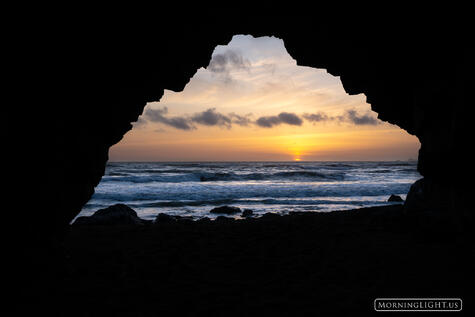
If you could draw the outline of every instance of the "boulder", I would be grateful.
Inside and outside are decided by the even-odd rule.
[[[281,217],[281,215],[274,213],[268,212],[264,214],[261,218],[261,219],[266,220],[271,220],[280,219]]]
[[[392,194],[389,198],[388,201],[389,202],[404,202],[404,201],[400,196]]]
[[[211,221],[211,219],[207,217],[202,217],[204,218],[199,218],[201,219],[195,221],[198,223],[210,223]]]
[[[173,216],[167,214],[161,213],[159,213],[155,219],[155,223],[168,223],[177,221],[177,218]]]
[[[128,206],[124,204],[116,204],[106,208],[96,211],[93,215],[89,216],[78,217],[72,225],[142,225],[149,222],[149,221],[139,218],[137,214],[133,209]]]
[[[249,209],[245,209],[242,213],[241,217],[245,217],[243,218],[249,217],[253,215],[253,210]]]
[[[222,206],[214,208],[210,211],[210,213],[221,214],[233,214],[241,212],[241,209],[237,207],[229,206]]]
[[[230,217],[220,216],[218,216],[215,220],[215,221],[220,222],[232,222],[236,219]]]
[[[193,223],[193,217],[189,216],[175,216],[176,221],[179,223],[184,224],[188,224]]]
[[[424,178],[421,178],[411,185],[409,192],[408,192],[404,206],[404,213],[419,211],[425,209],[427,204],[425,194],[425,185]]]

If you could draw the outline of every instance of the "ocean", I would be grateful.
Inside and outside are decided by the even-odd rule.
[[[204,217],[214,218],[218,215],[208,213],[212,208],[224,205],[234,206],[244,209],[253,209],[255,217],[268,212],[282,214],[293,211],[298,212],[324,212],[382,205],[388,204],[387,200],[391,194],[400,195],[404,200],[412,183],[421,177],[416,169],[417,161],[394,161],[392,162],[195,162],[149,162],[111,162],[107,164],[106,172],[90,201],[84,206],[79,216],[87,216],[102,208],[118,203],[126,204],[135,210],[141,218],[153,220],[158,213],[191,217],[197,219]]]

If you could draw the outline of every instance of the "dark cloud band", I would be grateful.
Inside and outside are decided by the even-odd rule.
[[[352,123],[356,125],[377,125],[381,123],[381,121],[374,117],[368,112],[364,114],[358,114],[356,110],[352,109],[354,110],[347,110],[345,113],[344,117],[346,121]]]
[[[218,112],[216,112],[215,108],[211,108],[207,110],[196,114],[195,114],[191,117],[191,121],[200,124],[208,126],[223,126],[221,127],[231,128],[231,120],[229,117]]]
[[[274,126],[282,124],[286,124],[300,126],[302,125],[303,121],[299,116],[293,113],[283,112],[276,116],[264,116],[257,119],[255,123],[259,126],[261,127],[270,128]]]
[[[215,108],[210,108],[202,112],[196,113],[190,116],[182,116],[168,117],[168,107],[164,107],[160,109],[147,109],[144,114],[144,116],[139,118],[138,123],[139,125],[143,125],[145,121],[157,122],[185,131],[196,129],[195,124],[210,126],[215,126],[224,127],[230,129],[233,124],[241,126],[248,126],[252,122],[250,118],[253,114],[248,114],[243,116],[232,113],[227,115],[217,112]]]
[[[335,121],[343,123],[348,123],[356,125],[378,125],[382,122],[372,115],[369,111],[363,114],[359,113],[354,109],[350,109],[345,111],[343,115],[335,116],[330,116],[323,112],[313,113],[315,114],[304,113],[303,118],[310,122],[314,123],[320,122]]]
[[[147,109],[144,115],[149,121],[154,122],[159,122],[169,126],[171,126],[177,129],[186,130],[190,130],[195,129],[191,121],[184,117],[171,117],[171,118],[164,116],[168,113],[168,109],[169,108],[165,107],[161,109]]]
[[[317,123],[331,121],[344,122],[356,125],[377,125],[382,122],[373,116],[368,112],[362,114],[353,109],[345,111],[343,115],[337,116],[330,116],[323,112],[314,113],[312,114],[306,113],[301,116],[294,113],[284,112],[274,116],[263,116],[254,121],[251,120],[252,114],[248,114],[243,116],[233,113],[227,115],[217,112],[215,108],[210,108],[204,111],[196,113],[190,116],[182,116],[168,117],[168,108],[164,107],[160,109],[147,109],[143,117],[150,122],[158,122],[178,129],[187,131],[196,129],[196,125],[217,126],[229,129],[235,124],[241,126],[248,126],[252,124],[265,128],[271,128],[283,124],[298,126],[302,126],[304,118],[307,122]],[[145,120],[140,118],[138,124],[143,125]]]

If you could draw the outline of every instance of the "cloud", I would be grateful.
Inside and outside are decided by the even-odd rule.
[[[229,113],[229,117],[230,117],[233,124],[236,124],[242,126],[247,126],[251,124],[252,122],[250,118],[251,116],[252,118],[252,113],[247,114],[243,116],[233,113]]]
[[[216,112],[215,108],[211,108],[199,113],[194,114],[191,118],[192,121],[196,123],[208,126],[220,126],[228,128],[228,129],[231,128],[231,119],[228,117],[218,112]]]
[[[300,116],[294,113],[282,112],[277,115],[259,117],[256,121],[251,120],[252,113],[244,115],[239,115],[235,113],[230,113],[226,115],[216,111],[216,108],[210,108],[204,111],[185,116],[167,117],[168,111],[167,106],[160,109],[147,109],[144,114],[133,126],[140,126],[145,125],[146,121],[157,122],[182,130],[188,131],[196,129],[196,125],[215,126],[231,129],[234,124],[241,126],[247,126],[254,124],[260,127],[271,128],[278,125],[285,124],[299,126],[303,125],[303,119],[312,123],[329,121],[344,122],[356,125],[378,125],[382,123],[369,112],[363,113],[358,113],[355,109],[347,110],[342,115],[334,116],[330,116],[324,112],[310,113],[305,113]]]
[[[164,116],[168,113],[168,107],[164,107],[161,109],[147,109],[145,113],[145,117],[152,122],[159,122],[173,127],[177,129],[186,130],[190,130],[195,129],[191,122],[188,118],[184,117],[173,117],[169,118]]]
[[[190,115],[179,117],[180,116],[171,117],[167,117],[168,111],[167,106],[160,109],[152,109],[150,108],[145,111],[144,116],[140,117],[137,123],[139,126],[143,125],[148,121],[161,123],[178,129],[187,131],[196,129],[195,124],[210,126],[215,126],[224,127],[230,129],[234,123],[240,126],[247,126],[252,123],[250,118],[253,114],[248,114],[243,116],[234,113],[230,113],[227,115],[217,112],[215,108],[210,108],[204,111]]]
[[[322,122],[331,120],[335,120],[334,119],[333,117],[329,117],[326,113],[322,112],[318,112],[318,113],[311,114],[307,113],[303,114],[303,119],[304,117],[307,121],[315,123],[316,122]]]
[[[243,116],[235,113],[230,113],[227,115],[217,112],[215,108],[211,108],[202,112],[194,114],[190,119],[195,123],[200,124],[208,126],[218,126],[222,127],[231,128],[234,123],[240,126],[247,126],[252,123],[250,118],[253,114],[247,114]]]
[[[137,121],[132,123],[133,128],[142,128],[146,125],[147,121],[148,120],[145,120],[143,116],[140,116],[137,120]]]
[[[270,128],[275,125],[277,125],[281,123],[280,119],[276,116],[268,116],[264,117],[261,117],[257,119],[255,123],[259,126],[262,127]]]
[[[213,55],[209,65],[207,68],[209,71],[217,73],[222,73],[227,71],[230,69],[243,69],[247,70],[250,66],[250,62],[241,55],[238,51],[229,49],[223,53]]]
[[[346,121],[352,123],[356,125],[377,125],[381,124],[381,121],[380,121],[368,112],[364,114],[358,114],[356,110],[352,109],[353,110],[346,110],[346,111],[343,117],[343,121]]]
[[[257,119],[255,123],[259,126],[261,127],[270,128],[274,126],[279,125],[283,123],[291,125],[296,125],[298,126],[302,125],[303,121],[300,117],[293,113],[283,112],[276,116],[264,116]]]
[[[382,123],[369,112],[362,114],[358,113],[354,108],[350,110],[346,110],[343,115],[335,116],[330,116],[323,112],[314,113],[312,114],[306,113],[302,115],[304,119],[308,121],[313,123],[318,122],[323,122],[336,120],[338,122],[344,122],[356,125],[378,125]]]
[[[301,118],[300,117],[293,113],[281,112],[278,116],[282,122],[290,125],[298,125],[298,126],[302,125],[303,122]]]
[[[228,83],[232,81],[232,78],[230,74],[230,70],[245,70],[249,71],[251,65],[250,61],[244,58],[238,51],[229,49],[222,53],[213,55],[207,69],[213,73],[220,75],[224,82]]]

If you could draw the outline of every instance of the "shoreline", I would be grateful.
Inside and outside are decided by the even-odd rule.
[[[404,200],[401,202],[393,202],[393,203],[386,201],[385,204],[371,206],[330,210],[320,210],[320,209],[304,211],[285,211],[275,212],[269,211],[264,213],[255,211],[251,208],[247,208],[241,207],[239,212],[229,214],[221,213],[223,214],[207,212],[209,213],[201,216],[180,215],[175,213],[168,213],[168,209],[162,211],[158,210],[153,216],[148,214],[144,216],[140,214],[140,210],[136,208],[130,208],[137,213],[137,217],[145,223],[152,224],[159,214],[163,214],[178,221],[186,221],[190,220],[194,222],[207,221],[207,220],[214,221],[217,217],[222,216],[239,221],[243,220],[258,219],[264,216],[274,215],[277,216],[302,215],[313,213],[326,213],[343,212],[358,211],[370,209],[384,209],[403,204],[407,195],[402,194],[398,196]],[[81,217],[90,217],[94,215],[94,213],[101,209],[107,209],[118,204],[112,204],[99,209],[89,210],[86,215],[82,215],[82,211],[69,223],[73,226],[76,220]],[[252,215],[246,217],[241,214],[245,210],[252,210]],[[208,207],[212,209],[220,207],[236,207],[233,205],[220,205],[213,207]],[[123,205],[130,207],[128,205],[124,204]]]

